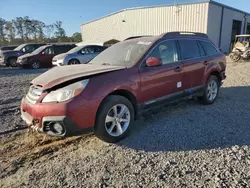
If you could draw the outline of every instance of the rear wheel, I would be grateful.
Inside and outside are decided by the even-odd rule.
[[[69,61],[68,64],[69,65],[81,64],[80,63],[80,61],[76,59],[73,59]]]
[[[34,69],[39,69],[40,67],[40,62],[38,61],[33,61],[31,65],[31,68]]]
[[[98,111],[95,128],[94,133],[95,131],[95,135],[104,141],[112,143],[118,142],[127,136],[129,132],[129,130],[134,122],[134,110],[133,106],[130,101],[126,98],[121,96],[115,95],[111,95],[113,96],[108,96],[103,102]]]
[[[213,75],[211,75],[208,80],[206,85],[205,90],[202,97],[200,98],[202,103],[206,105],[212,104],[217,100],[219,92],[219,88],[220,88],[219,82],[217,77]]]

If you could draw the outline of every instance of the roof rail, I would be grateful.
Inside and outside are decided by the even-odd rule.
[[[207,34],[203,33],[193,32],[179,31],[181,32],[172,32],[164,33],[160,35],[161,38],[170,37],[185,36],[193,36],[205,38],[208,38]]]
[[[133,39],[137,38],[146,37],[152,37],[150,35],[146,35],[144,36],[133,36],[125,39],[124,41]]]

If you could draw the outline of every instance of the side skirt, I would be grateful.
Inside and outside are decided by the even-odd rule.
[[[137,116],[139,116],[147,111],[151,109],[158,108],[162,106],[170,104],[175,103],[181,100],[192,99],[190,98],[202,96],[205,88],[205,86],[200,86],[198,87],[192,88],[187,90],[172,94],[165,96],[152,100],[148,101],[144,103],[140,104],[137,105]]]

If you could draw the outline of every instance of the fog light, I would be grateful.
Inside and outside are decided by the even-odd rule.
[[[63,128],[61,124],[59,123],[55,123],[53,126],[53,128],[57,133],[62,134],[63,132]]]

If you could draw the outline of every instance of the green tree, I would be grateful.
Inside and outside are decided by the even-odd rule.
[[[76,32],[72,35],[71,39],[72,37],[73,42],[81,42],[82,40],[82,38],[81,33],[77,32]]]

